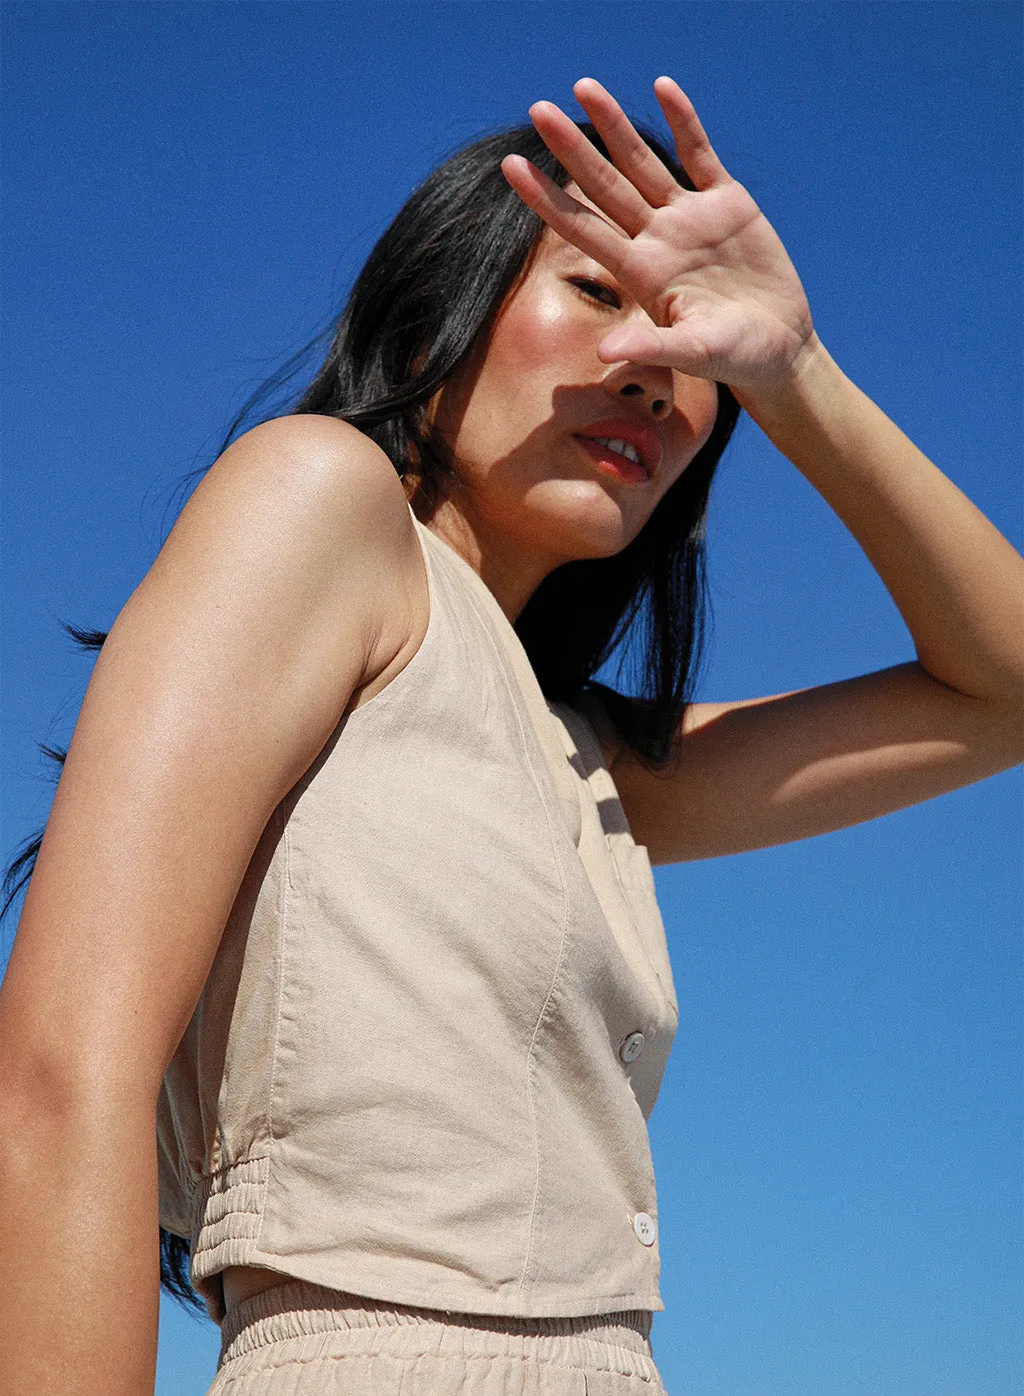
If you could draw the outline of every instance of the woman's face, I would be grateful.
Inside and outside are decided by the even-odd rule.
[[[660,367],[602,363],[596,347],[612,328],[649,319],[603,267],[546,228],[527,270],[502,307],[489,334],[434,402],[433,420],[452,453],[466,487],[436,515],[440,530],[477,564],[490,561],[492,575],[521,576],[527,595],[551,569],[569,560],[610,556],[628,545],[709,436],[718,410],[715,384]],[[640,454],[641,468],[621,453],[625,441],[628,455]],[[618,442],[618,451],[596,440]],[[452,507],[462,518],[451,520]]]

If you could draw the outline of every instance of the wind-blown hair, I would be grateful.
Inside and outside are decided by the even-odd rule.
[[[449,158],[414,192],[377,243],[351,290],[323,364],[289,412],[339,417],[360,429],[384,450],[403,479],[417,515],[427,521],[441,499],[461,487],[457,465],[428,421],[427,404],[466,361],[529,263],[544,224],[521,202],[500,171],[505,154],[523,154],[562,187],[569,178],[530,125],[487,136]],[[717,417],[709,439],[657,506],[647,524],[627,547],[612,557],[566,563],[544,578],[514,624],[546,696],[571,702],[589,686],[600,688],[605,707],[624,741],[646,765],[666,764],[699,665],[706,613],[703,531],[711,479],[738,417],[738,404],[728,388],[719,384]],[[201,1311],[205,1306],[188,1281],[189,1240],[160,1229],[161,1287]],[[592,678],[629,634],[641,683],[632,701]],[[221,448],[257,419],[254,412],[294,377],[304,350],[250,399],[233,423]],[[41,836],[26,843],[7,869],[5,912],[30,876]],[[639,127],[642,137],[683,186],[693,188],[681,167],[653,134]],[[69,626],[73,638],[85,648],[98,649],[105,635]],[[579,128],[606,155],[606,149],[591,124]],[[60,762],[65,753],[47,749]]]

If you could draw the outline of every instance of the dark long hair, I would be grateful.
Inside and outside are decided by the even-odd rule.
[[[449,158],[414,192],[375,246],[351,291],[321,368],[288,411],[337,417],[358,427],[385,451],[406,483],[418,515],[428,517],[447,492],[459,489],[458,467],[427,420],[427,404],[466,361],[525,268],[544,225],[513,191],[499,169],[505,154],[523,154],[562,187],[569,178],[530,125],[487,136]],[[717,416],[709,440],[663,497],[634,542],[610,558],[570,562],[552,571],[538,587],[514,624],[544,692],[553,700],[570,700],[597,686],[620,736],[645,764],[656,768],[668,762],[698,667],[706,617],[703,529],[712,477],[737,420],[738,404],[728,388],[719,383]],[[189,1282],[190,1241],[160,1228],[161,1287],[201,1311],[205,1306]],[[628,634],[637,636],[639,689],[628,697],[592,679]],[[302,351],[247,402],[227,433],[222,450],[293,377],[303,358]],[[2,917],[30,876],[42,835],[26,842],[6,871]],[[640,128],[646,142],[685,188],[693,187],[681,167],[653,134]],[[105,634],[68,626],[69,634],[86,649],[99,649]],[[580,129],[606,155],[607,151],[592,125]],[[47,749],[47,754],[62,762],[64,752]]]

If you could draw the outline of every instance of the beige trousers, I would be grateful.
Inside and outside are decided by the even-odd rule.
[[[651,1314],[644,1310],[587,1317],[527,1319],[467,1314],[389,1305],[300,1281],[291,1281],[255,1295],[228,1313],[222,1326],[222,1345],[217,1374],[207,1396],[667,1396],[652,1358],[649,1338]]]

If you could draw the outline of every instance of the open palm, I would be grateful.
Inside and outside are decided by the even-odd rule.
[[[601,360],[656,364],[742,388],[766,387],[792,373],[814,332],[802,285],[780,239],[745,188],[729,176],[715,154],[690,101],[672,79],[661,77],[654,90],[672,132],[679,160],[696,189],[684,189],[636,131],[614,98],[596,80],[582,79],[573,91],[611,153],[610,163],[556,105],[541,101],[530,108],[531,119],[542,139],[598,213],[558,186],[522,156],[509,156],[501,163],[504,174],[517,193],[556,233],[602,264],[650,315],[652,326],[616,328],[601,342]]]

